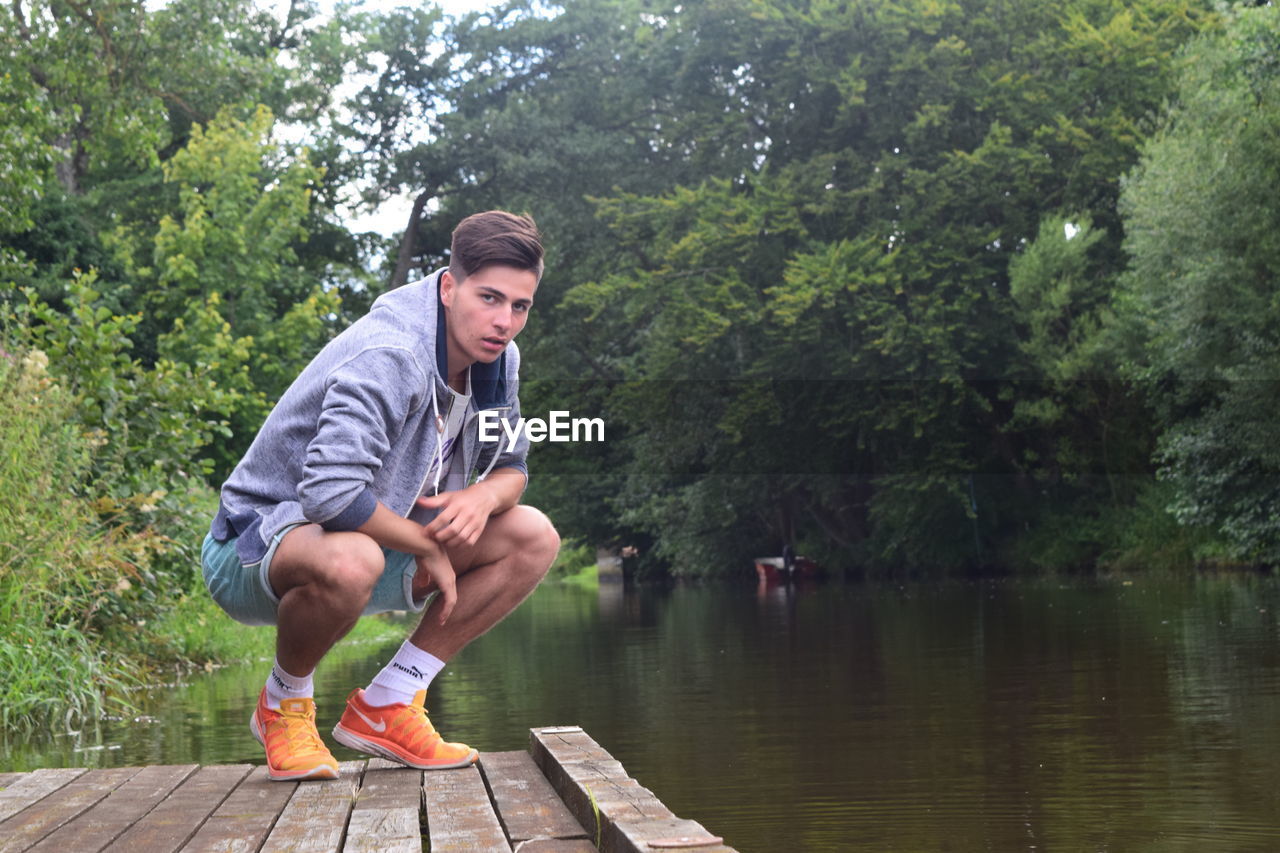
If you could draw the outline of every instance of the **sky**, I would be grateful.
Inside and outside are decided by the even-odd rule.
[[[388,236],[403,230],[412,207],[413,195],[408,194],[386,200],[377,210],[357,214],[350,211],[347,225],[353,232],[373,231]],[[446,16],[456,17],[474,11],[483,11],[500,4],[501,0],[433,0]],[[367,9],[388,11],[413,4],[406,0],[365,0],[360,6]],[[290,0],[256,0],[257,7],[274,11],[277,18],[283,20],[290,5]],[[335,0],[318,0],[322,15],[330,12],[335,4]],[[146,0],[146,7],[151,10],[163,7],[168,0]],[[421,4],[432,0],[419,0]]]
[[[351,215],[346,223],[348,228],[354,232],[373,231],[386,236],[402,231],[407,223],[413,202],[413,193],[385,200],[375,211]],[[501,0],[435,0],[435,4],[441,8],[445,15],[455,17],[474,11],[482,11],[497,5]],[[373,10],[390,10],[408,5],[404,0],[365,0],[362,7]],[[287,8],[289,0],[276,0],[281,12]],[[332,6],[332,0],[321,0],[322,7]]]

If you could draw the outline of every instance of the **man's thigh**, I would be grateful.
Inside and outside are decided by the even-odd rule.
[[[412,583],[416,568],[412,556],[379,546],[373,539],[362,533],[351,531],[338,532],[326,531],[317,524],[305,524],[290,530],[284,535],[268,568],[268,577],[274,594],[281,598],[292,588],[310,583],[318,582],[363,596],[367,593],[370,598],[363,610],[365,614],[398,610],[420,611],[425,602],[412,596]]]
[[[375,576],[381,572],[384,561],[381,549],[369,536],[353,531],[335,532],[325,531],[319,524],[309,523],[290,528],[283,536],[270,562],[268,576],[272,588],[278,597],[282,597],[292,588],[320,581],[328,582],[343,574]]]

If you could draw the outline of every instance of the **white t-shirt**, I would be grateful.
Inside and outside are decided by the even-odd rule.
[[[463,426],[471,398],[471,376],[468,368],[464,393],[459,393],[450,388],[449,397],[438,401],[440,422],[438,422],[438,430],[442,422],[443,428],[438,438],[443,448],[443,467],[437,480],[442,484],[447,480],[456,450],[459,445]],[[436,480],[436,471],[441,455],[437,454],[428,473],[424,487],[424,495],[430,496],[433,492],[433,484]]]

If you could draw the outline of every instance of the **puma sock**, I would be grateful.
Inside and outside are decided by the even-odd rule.
[[[381,706],[395,703],[410,704],[418,691],[426,690],[433,679],[446,666],[444,662],[406,640],[389,663],[377,674],[365,692],[364,700],[371,706]]]
[[[310,673],[304,676],[295,676],[285,671],[277,660],[274,665],[271,673],[266,680],[266,701],[267,707],[273,710],[279,710],[282,700],[290,698],[313,698],[313,679]]]

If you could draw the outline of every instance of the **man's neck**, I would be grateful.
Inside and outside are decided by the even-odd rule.
[[[447,354],[449,375],[447,381],[450,388],[459,393],[465,393],[467,377],[471,362],[465,362],[461,353],[450,338],[447,342]]]

